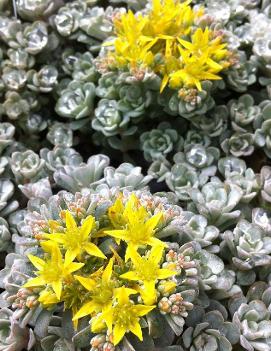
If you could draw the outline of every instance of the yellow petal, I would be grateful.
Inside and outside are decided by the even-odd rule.
[[[123,287],[117,288],[114,290],[114,295],[118,300],[119,304],[123,305],[128,303],[129,301],[129,296],[133,294],[137,294],[137,291],[133,289],[127,288]]]
[[[38,300],[40,302],[44,305],[49,305],[58,303],[59,301],[55,294],[51,291],[46,290],[42,290],[40,293]]]
[[[122,339],[125,334],[126,330],[126,328],[125,327],[118,324],[114,326],[113,333],[113,341],[114,345],[117,345]]]
[[[223,67],[213,60],[209,58],[208,58],[206,62],[211,68],[217,71],[223,70],[222,69]]]
[[[109,231],[105,231],[105,233],[118,239],[125,240],[126,238],[126,232],[128,231],[124,230],[107,230]]]
[[[44,237],[45,238],[56,242],[62,244],[65,242],[66,235],[62,233],[55,233],[53,234],[45,234]]]
[[[152,281],[144,281],[144,284],[140,291],[141,295],[145,305],[153,305],[156,301],[157,297],[155,287],[155,282],[154,280]]]
[[[62,255],[60,250],[58,246],[53,241],[52,243],[52,250],[51,248],[52,261],[56,262],[58,265],[61,261],[62,264]]]
[[[132,333],[138,337],[141,342],[143,340],[142,331],[142,330],[139,323],[137,321],[136,323],[130,326],[129,328]]]
[[[91,331],[95,333],[98,333],[102,331],[106,326],[103,319],[103,316],[104,315],[100,314],[95,317],[91,318]]]
[[[22,286],[26,288],[28,287],[32,287],[41,286],[46,284],[46,280],[45,282],[44,278],[40,277],[36,277],[36,278],[31,279]]]
[[[84,248],[88,254],[93,256],[101,258],[106,259],[106,257],[103,253],[95,244],[91,243],[88,243],[84,245]]]
[[[44,241],[40,243],[40,245],[45,252],[48,252],[52,254],[52,252],[57,246],[56,242],[52,241],[48,240],[50,241]]]
[[[129,242],[129,243],[126,249],[125,258],[125,262],[126,262],[133,256],[134,250],[135,252],[138,248],[138,245],[137,245],[133,243]],[[141,258],[140,255],[137,256],[139,256],[138,260],[142,259]],[[137,262],[135,259],[133,262]]]
[[[113,310],[111,306],[110,306],[104,310],[102,314],[103,320],[106,324],[106,325],[110,332],[112,332],[113,318]]]
[[[168,83],[169,79],[169,76],[166,74],[165,74],[162,80],[160,87],[160,93],[162,93]]]
[[[158,213],[150,218],[145,224],[148,230],[152,230],[157,226],[161,219],[163,215],[160,211],[159,213]]]
[[[177,272],[167,269],[159,269],[158,274],[158,279],[165,279],[177,274]]]
[[[166,243],[163,242],[157,238],[153,237],[149,238],[147,241],[146,239],[146,244],[147,244],[151,246],[158,246],[167,247]]]
[[[87,315],[88,315],[92,314],[95,309],[95,306],[93,302],[91,301],[86,303],[85,303],[74,316],[73,319],[74,320],[80,319],[81,318]]]
[[[42,270],[44,268],[45,262],[45,261],[38,257],[30,254],[27,256],[28,258],[31,262],[38,270]]]
[[[149,260],[153,262],[154,264],[158,265],[160,263],[164,250],[164,246],[158,245],[152,248],[150,253]]]
[[[70,273],[74,272],[78,270],[84,266],[84,263],[81,263],[73,262],[69,264],[66,268],[68,272],[69,273]]]
[[[67,210],[66,211],[66,218],[65,216],[66,223],[66,227],[68,230],[72,229],[77,228],[77,225],[71,213]]]
[[[57,281],[52,282],[52,289],[53,289],[55,293],[57,298],[60,300],[62,289],[62,282],[59,280]]]
[[[136,273],[132,271],[125,273],[120,276],[120,278],[125,279],[131,280],[133,281],[137,281],[138,279],[138,277]]]
[[[182,46],[191,51],[195,50],[194,49],[194,45],[191,43],[187,41],[180,38],[177,38],[177,39]]]
[[[134,307],[136,311],[137,316],[143,316],[147,314],[156,307],[155,305],[149,306],[142,305],[138,304],[140,305],[135,305],[135,307]]]
[[[77,255],[78,254],[78,250],[67,250],[65,254],[64,265],[64,267],[68,267],[73,261]]]
[[[89,236],[94,227],[95,219],[93,216],[89,215],[83,222],[81,227],[80,230],[81,235],[83,239],[87,239]]]
[[[96,284],[97,284],[95,280],[88,278],[83,277],[75,275],[74,276],[88,291],[92,291],[96,286]]]
[[[110,282],[111,277],[112,273],[113,264],[114,260],[115,259],[111,258],[102,275],[102,281],[105,282]]]

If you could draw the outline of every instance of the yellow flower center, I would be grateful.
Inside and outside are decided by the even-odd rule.
[[[114,287],[115,287],[113,283],[109,283],[109,284],[102,283],[97,285],[97,289],[94,290],[91,295],[92,300],[96,303],[101,305],[106,304],[111,301],[113,295],[113,291]]]
[[[137,274],[139,280],[145,281],[143,280],[149,281],[153,280],[158,274],[159,267],[151,262],[146,260],[147,259],[143,259],[141,263],[137,268],[136,274]]]
[[[75,228],[72,230],[70,230],[66,232],[66,243],[68,243],[69,247],[71,250],[76,249],[81,246],[84,240],[82,240],[81,234],[79,229]]]
[[[124,328],[129,329],[129,326],[135,321],[135,317],[136,315],[134,309],[134,305],[131,303],[130,303],[114,307],[113,319],[115,324],[117,324]]]
[[[63,269],[62,265],[56,264],[56,262],[49,261],[46,263],[46,267],[42,274],[44,278],[47,282],[51,282],[58,281],[63,274]]]

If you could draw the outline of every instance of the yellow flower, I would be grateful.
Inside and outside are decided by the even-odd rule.
[[[90,315],[94,312],[98,313],[104,309],[112,302],[113,293],[115,286],[116,288],[116,283],[111,279],[112,275],[113,261],[115,261],[111,258],[108,264],[104,270],[101,275],[95,278],[88,278],[75,275],[75,278],[89,291],[91,296],[91,300],[85,303],[78,311],[74,316],[73,320],[76,320],[85,316]]]
[[[154,237],[155,230],[163,215],[161,212],[158,213],[152,216],[148,213],[144,207],[140,204],[139,200],[134,193],[130,197],[125,206],[125,209],[123,213],[123,217],[126,221],[126,225],[124,229],[109,230],[104,232],[107,234],[114,237],[118,241],[122,240],[126,242],[128,246],[126,253],[126,261],[129,257],[130,248],[134,248],[136,250],[139,246],[143,246],[148,245],[153,246],[157,245],[166,246],[165,243]]]
[[[114,41],[115,53],[111,55],[115,60],[118,66],[122,67],[127,65],[131,68],[134,68],[138,65],[143,65],[150,66],[153,61],[153,56],[149,49],[149,44],[145,42],[140,41],[139,39],[146,23],[147,19],[140,15],[136,16],[129,10],[127,14],[122,15],[119,20],[118,18],[114,21],[115,29],[117,36],[116,40]]]
[[[138,252],[131,248],[130,255],[134,268],[134,270],[123,274],[120,276],[121,278],[139,282],[143,284],[142,288],[140,290],[141,295],[145,304],[147,305],[151,305],[156,302],[156,292],[155,285],[158,279],[165,279],[171,277],[177,273],[177,272],[167,269],[160,269],[160,262],[163,254],[164,248],[160,246],[157,246],[152,248],[148,256],[146,257],[141,257]]]
[[[203,32],[202,28],[198,28],[191,37],[191,42],[178,38],[179,43],[191,53],[195,55],[200,56],[207,52],[209,57],[218,55],[219,59],[227,56],[227,50],[225,50],[227,43],[221,43],[222,37],[220,36],[214,37],[213,31],[206,27]],[[218,65],[218,69],[221,69],[222,67]]]
[[[42,290],[39,295],[38,301],[45,307],[49,307],[51,305],[55,304],[59,302],[59,300],[54,292],[50,289]]]
[[[122,287],[115,290],[115,299],[111,306],[107,307],[98,317],[92,320],[91,326],[92,332],[96,332],[100,330],[104,323],[105,323],[110,333],[113,333],[113,342],[116,346],[122,339],[125,333],[131,332],[135,335],[142,341],[143,339],[141,327],[139,322],[141,317],[149,313],[156,306],[147,306],[140,304],[135,304],[130,300],[129,295],[138,293],[135,290]]]
[[[62,291],[63,283],[70,275],[72,273],[78,270],[85,265],[83,263],[79,263],[73,262],[73,256],[69,255],[68,251],[66,252],[64,261],[59,248],[55,243],[42,243],[41,245],[45,251],[50,251],[50,259],[44,260],[36,256],[28,255],[28,257],[31,262],[38,270],[36,273],[37,277],[29,280],[23,287],[36,287],[40,286],[51,287],[55,294],[58,300],[60,300]]]
[[[188,50],[180,49],[182,56],[183,67],[169,75],[169,86],[174,89],[179,88],[183,86],[192,87],[196,86],[198,90],[202,91],[201,81],[206,80],[219,80],[222,78],[215,74],[212,69],[207,62],[208,60],[207,54],[203,55],[200,57],[195,56],[191,56]]]
[[[78,227],[71,213],[67,209],[65,218],[66,224],[66,228],[64,233],[45,234],[44,237],[59,244],[63,246],[63,247],[73,259],[76,257],[80,259],[82,253],[86,252],[90,255],[105,259],[106,257],[98,247],[94,244],[90,242],[91,232],[95,226],[95,218],[90,215],[83,221],[82,226]]]
[[[208,79],[219,79],[220,77],[214,75],[230,65],[229,57],[230,53],[226,49],[228,43],[222,43],[222,37],[219,33],[207,27],[203,30],[198,24],[199,20],[204,14],[203,8],[194,9],[190,6],[191,0],[181,2],[180,0],[153,0],[151,9],[143,14],[134,14],[130,11],[115,19],[114,23],[116,38],[111,44],[114,50],[109,52],[107,61],[114,67],[121,70],[128,70],[132,73],[138,69],[145,71],[149,70],[157,74],[161,77],[161,82],[160,91],[162,92],[167,85],[174,89],[179,89],[183,87],[196,87],[201,90],[201,81]],[[190,61],[185,63],[180,49],[186,49],[189,53]],[[203,64],[201,60],[202,56],[206,57]],[[169,76],[176,72],[176,76]],[[198,68],[193,67],[199,64]],[[179,64],[175,65],[178,60]]]
[[[125,209],[122,200],[122,195],[119,195],[114,204],[108,209],[108,216],[114,228],[119,228],[125,225],[125,218],[123,217],[123,213]]]
[[[154,37],[158,36],[160,39],[164,39],[166,40],[171,38],[173,40],[172,45],[177,37],[183,36],[189,34],[195,18],[195,14],[189,4],[193,0],[189,0],[181,3],[180,1],[172,0],[153,0],[153,5],[151,10],[148,16],[148,22],[146,26],[148,33]]]

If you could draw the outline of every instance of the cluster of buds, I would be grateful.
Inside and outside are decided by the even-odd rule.
[[[111,334],[97,334],[91,339],[90,343],[91,347],[90,351],[115,351],[115,346],[113,345],[112,336]]]
[[[186,102],[188,103],[195,104],[196,104],[197,100],[198,91],[197,89],[189,88],[180,88],[178,92],[178,96]]]
[[[160,280],[158,284],[157,289],[161,296],[166,296],[166,297],[170,296],[174,291],[175,293],[176,283],[172,280]]]
[[[76,217],[80,218],[84,218],[86,215],[86,209],[84,207],[84,198],[78,198],[77,201],[75,201],[68,203],[68,210],[73,213]],[[64,217],[65,219],[65,214]]]
[[[12,305],[13,308],[17,308],[21,309],[26,308],[31,309],[37,306],[39,302],[38,301],[38,295],[34,294],[33,291],[30,290],[25,288],[20,288],[17,293],[14,297],[15,297],[14,301]]]
[[[164,297],[159,301],[158,306],[160,313],[164,315],[167,314],[179,315],[183,317],[187,317],[188,313],[187,311],[192,309],[193,308],[193,304],[184,300],[181,294],[182,293],[174,293],[168,297]]]
[[[163,268],[165,268],[175,270],[179,272],[184,268],[184,256],[171,249],[171,250],[168,251],[165,258],[166,262],[163,263]]]
[[[189,276],[193,276],[192,271],[193,273],[196,268],[196,262],[192,260],[190,256],[184,256],[183,254],[179,253],[174,250],[170,249],[167,253],[165,259],[167,261],[163,263],[163,268],[171,269],[179,272],[180,274],[183,269],[187,272],[189,271],[190,272]]]
[[[45,220],[41,219],[35,219],[35,220],[30,223],[29,223],[33,237],[37,240],[41,240],[40,235],[40,233],[44,231],[47,227],[47,222]]]

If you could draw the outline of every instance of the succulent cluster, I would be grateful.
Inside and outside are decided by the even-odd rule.
[[[0,341],[1,351],[271,351],[271,33],[271,6],[268,0],[25,0],[0,0]]]

